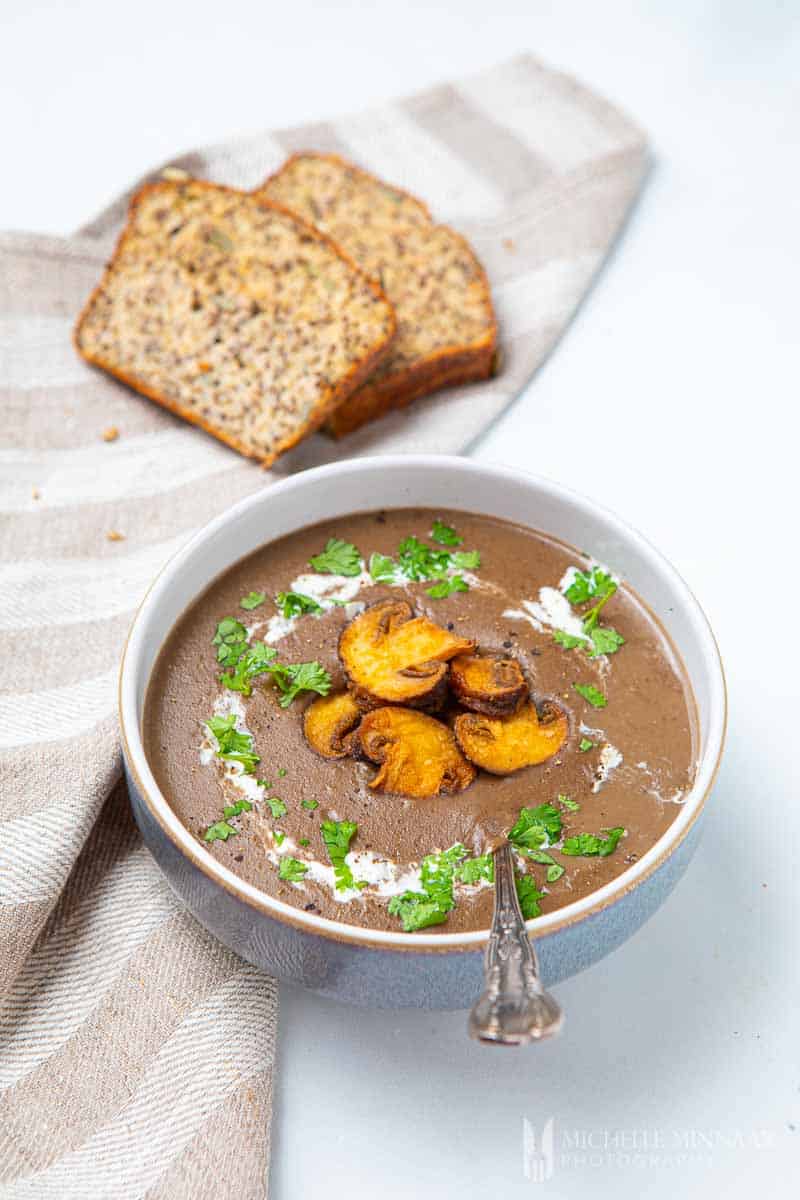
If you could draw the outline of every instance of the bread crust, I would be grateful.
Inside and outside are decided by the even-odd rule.
[[[323,431],[337,439],[355,431],[371,421],[407,407],[416,400],[441,390],[462,384],[484,381],[492,376],[496,342],[496,333],[484,346],[465,351],[458,347],[449,347],[418,365],[374,383],[367,379],[327,420]]]
[[[423,357],[413,365],[374,381],[368,379],[333,412],[325,426],[325,432],[339,438],[393,411],[406,407],[417,399],[446,387],[485,380],[493,374],[493,362],[498,340],[498,326],[489,284],[484,267],[465,238],[450,226],[434,222],[428,206],[411,193],[384,180],[337,154],[311,151],[299,151],[291,154],[278,170],[272,173],[255,193],[260,196],[264,190],[296,161],[310,159],[331,162],[362,178],[405,197],[423,210],[430,224],[445,230],[463,246],[474,262],[481,286],[481,292],[489,317],[485,333],[473,343],[443,347]]]
[[[289,217],[301,230],[327,245],[355,274],[368,283],[373,295],[388,307],[389,329],[385,338],[376,344],[372,352],[354,365],[335,387],[329,388],[312,414],[290,435],[281,440],[269,455],[259,455],[225,431],[221,430],[201,415],[159,392],[141,380],[86,350],[81,343],[82,328],[95,302],[112,276],[127,239],[132,233],[137,209],[145,197],[157,190],[175,191],[182,183],[163,180],[144,184],[131,199],[126,223],[100,279],[79,314],[72,335],[73,345],[82,358],[189,423],[193,424],[246,457],[260,462],[265,469],[271,466],[277,458],[319,428],[332,413],[365,380],[387,353],[396,334],[397,325],[393,307],[377,281],[367,275],[341,247],[325,234],[285,207],[253,193],[205,180],[190,179],[192,186],[206,190],[254,199],[259,206]]]

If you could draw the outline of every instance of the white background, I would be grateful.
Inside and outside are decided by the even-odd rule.
[[[719,635],[732,696],[729,744],[701,849],[687,877],[658,916],[612,957],[557,990],[569,1021],[560,1041],[535,1050],[497,1052],[468,1042],[463,1014],[361,1013],[283,988],[272,1168],[272,1200],[349,1196],[517,1197],[544,1192],[553,1197],[745,1197],[755,1190],[794,1197],[800,1140],[799,972],[800,794],[797,786],[800,589],[797,538],[800,21],[796,6],[776,0],[639,3],[394,0],[355,4],[141,0],[127,7],[104,0],[52,4],[5,1],[0,49],[0,115],[3,163],[0,226],[68,233],[148,167],[192,145],[336,114],[489,65],[524,48],[575,74],[630,111],[651,133],[657,163],[624,237],[560,346],[523,396],[473,451],[477,457],[535,470],[589,493],[629,518],[673,560],[704,604]],[[569,1130],[727,1140],[686,1165],[558,1164],[552,1181],[538,1187],[522,1175],[523,1117],[538,1129],[553,1115],[557,1142]]]

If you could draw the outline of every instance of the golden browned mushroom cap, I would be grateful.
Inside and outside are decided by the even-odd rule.
[[[321,755],[328,758],[341,758],[351,753],[350,735],[363,713],[349,692],[341,692],[318,698],[306,710],[304,716],[304,731],[306,739],[311,747]]]
[[[506,775],[526,767],[542,763],[558,752],[567,737],[568,721],[562,710],[552,703],[543,704],[541,717],[532,701],[528,701],[515,713],[507,717],[495,718],[469,713],[456,718],[454,729],[457,742],[469,760],[489,773],[500,775]]]
[[[464,707],[489,716],[502,716],[512,714],[527,696],[529,689],[519,664],[515,659],[493,655],[461,655],[451,660],[449,681],[451,690]]]
[[[396,703],[412,707],[433,708],[441,703],[446,693],[447,660],[474,649],[474,642],[454,635],[424,617],[414,617],[412,607],[404,601],[384,601],[369,607],[346,626],[339,640],[339,654],[357,700],[364,706]]]
[[[371,788],[417,798],[431,797],[443,793],[448,794],[464,790],[474,779],[476,772],[460,751],[450,730],[436,719],[418,711],[401,707],[385,707],[372,710],[364,716],[355,736],[365,756],[380,765],[380,769],[370,783]]]

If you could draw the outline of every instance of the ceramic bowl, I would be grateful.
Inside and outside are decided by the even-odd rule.
[[[396,456],[345,461],[299,473],[236,504],[193,537],[158,576],[135,617],[122,660],[119,703],[125,765],[135,817],[145,841],[175,891],[202,924],[235,952],[276,976],[340,1000],[378,1007],[467,1008],[481,991],[486,932],[408,934],[365,929],[304,912],[258,890],[221,865],[181,824],[156,784],[145,756],[141,733],[142,713],[148,679],[166,634],[190,603],[222,572],[260,546],[310,524],[363,510],[413,506],[470,511],[519,522],[582,548],[608,564],[636,589],[664,625],[685,662],[696,699],[700,726],[700,746],[696,780],[670,827],[651,849],[613,881],[580,900],[528,922],[548,987],[596,962],[631,936],[663,903],[688,865],[700,837],[702,809],[715,779],[723,747],[726,713],[724,677],[716,644],[703,611],[677,573],[639,533],[596,503],[545,479],[456,457]]]

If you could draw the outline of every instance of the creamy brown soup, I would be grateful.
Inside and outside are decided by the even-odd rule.
[[[340,517],[272,542],[228,570],[189,608],[166,638],[148,687],[144,743],[160,788],[182,822],[217,859],[250,883],[290,904],[336,920],[390,930],[425,928],[446,932],[487,928],[492,914],[491,847],[512,830],[526,915],[552,911],[602,887],[636,861],[669,828],[693,782],[696,756],[696,718],[686,673],[664,631],[636,594],[606,566],[534,530],[481,516],[413,508]],[[318,692],[292,689],[292,679],[337,693],[349,684],[336,650],[343,628],[367,607],[387,599],[407,599],[415,613],[520,665],[536,705],[555,705],[569,718],[567,739],[550,759],[503,776],[479,770],[465,790],[418,799],[372,789],[377,764],[352,757],[323,758],[304,737],[303,714]],[[249,652],[250,661],[295,668],[294,672],[264,671],[249,678],[241,665]],[[433,716],[452,727],[455,702]],[[245,685],[245,693],[222,685],[221,675]]]

